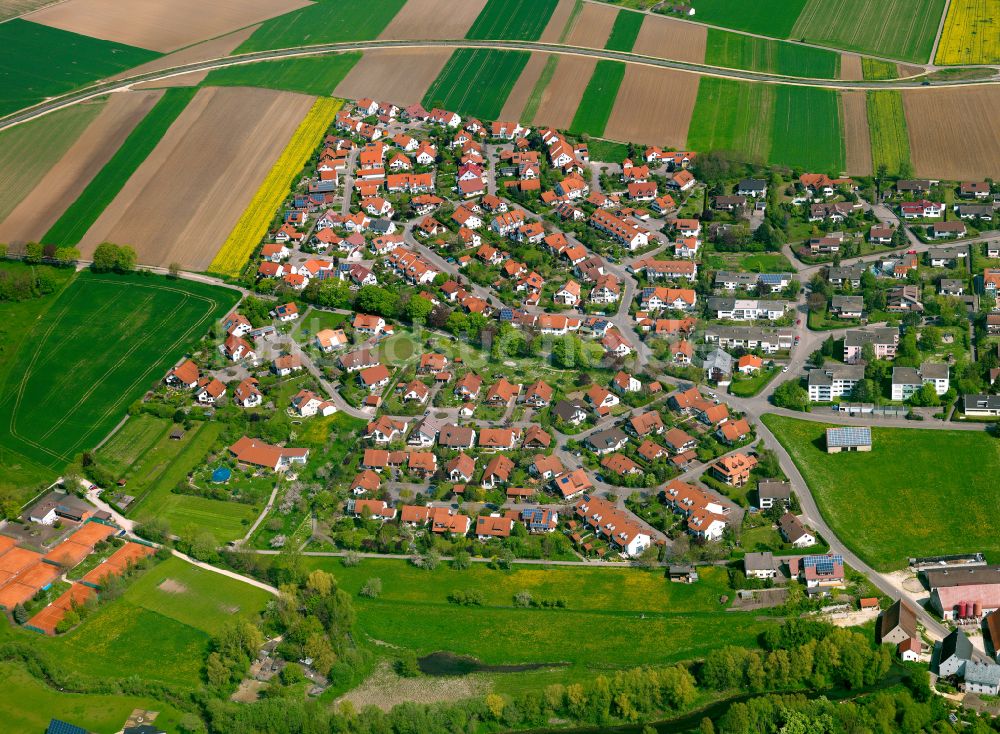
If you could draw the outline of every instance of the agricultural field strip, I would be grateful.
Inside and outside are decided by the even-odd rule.
[[[0,116],[0,131],[57,110],[141,83],[159,81],[193,72],[299,56],[310,56],[385,48],[487,48],[496,50],[537,51],[565,55],[587,55],[637,64],[668,68],[709,77],[835,89],[922,89],[922,82],[910,80],[875,80],[857,81],[786,76],[776,73],[724,68],[702,63],[685,62],[628,52],[599,49],[574,48],[551,42],[517,41],[480,41],[467,39],[460,41],[411,41],[381,40],[340,42],[305,47],[256,52],[201,61],[91,85]],[[996,86],[1000,82],[980,79],[951,79],[937,82],[935,88]]]
[[[58,314],[37,344],[28,367],[25,371],[17,390],[14,407],[11,414],[10,427],[11,435],[40,450],[58,460],[69,461],[73,452],[91,433],[82,434],[78,440],[66,454],[59,454],[18,433],[16,429],[16,418],[32,369],[42,352],[44,346],[61,319],[72,305],[68,305]],[[210,304],[205,314],[192,323],[163,351],[172,353],[194,333],[204,328],[218,302],[206,296],[192,293],[173,287],[148,284],[131,283],[130,287],[152,288],[180,293],[186,297],[178,305],[182,305],[190,298]],[[117,411],[130,392],[154,370],[156,364],[151,364],[148,368],[138,375],[126,389],[120,391],[120,395],[101,415],[101,420],[105,419],[113,412]],[[77,403],[80,404],[99,387],[110,374],[114,366],[113,364],[91,387]],[[135,345],[114,364],[117,365],[125,361],[126,357],[143,344],[138,340]],[[112,306],[118,299],[109,301],[93,315],[96,316]],[[61,418],[56,427],[63,424],[74,412],[70,410]],[[116,282],[97,278],[92,282],[109,283]],[[172,319],[172,314],[165,314],[164,319]],[[48,436],[56,428],[44,434]],[[152,299],[151,295],[146,302]]]
[[[1000,61],[1000,0],[951,0],[947,12],[934,63],[942,65],[965,64],[988,64]]]

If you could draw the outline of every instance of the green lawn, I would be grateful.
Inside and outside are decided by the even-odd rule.
[[[841,0],[832,3],[827,0],[808,0],[789,36],[796,39],[842,49],[925,64],[929,60],[935,36],[942,16],[945,0]]]
[[[452,55],[423,97],[423,104],[426,108],[441,107],[463,114],[487,119],[497,119],[510,92],[521,73],[530,55],[527,51],[502,51],[486,49],[458,49]]]
[[[6,732],[43,732],[53,717],[73,723],[97,734],[112,734],[119,731],[134,708],[159,711],[155,724],[169,731],[175,731],[181,716],[180,712],[167,704],[148,698],[110,695],[65,693],[48,686],[33,676],[21,665],[0,662],[0,677],[5,681],[0,690],[0,715]]]
[[[622,9],[618,12],[610,35],[605,45],[605,49],[627,52],[631,52],[645,17],[644,14]]]
[[[868,563],[881,571],[905,567],[908,557],[984,551],[992,562],[1000,561],[1000,544],[991,522],[1000,510],[1000,498],[996,491],[996,478],[1000,469],[1000,442],[983,432],[879,428],[873,428],[873,452],[864,453],[825,454],[824,424],[765,414],[762,419],[791,454],[816,499],[824,518],[839,538]]]
[[[574,133],[585,133],[596,136],[602,135],[614,106],[619,87],[624,77],[626,66],[623,62],[600,60],[596,65],[591,78],[585,90],[570,127]]]
[[[142,64],[160,56],[156,52],[90,37],[16,18],[0,25],[0,116],[41,101],[45,98],[67,92],[75,88]]]
[[[807,0],[763,0],[751,3],[741,3],[730,0],[693,0],[692,4],[696,10],[695,20],[709,24],[779,38],[788,38]]]
[[[606,162],[620,162],[627,157],[629,149],[626,143],[617,142],[593,138],[588,141],[588,149],[591,160]]]
[[[406,0],[319,0],[314,3],[295,11],[265,21],[234,53],[246,52],[358,40],[369,40],[377,37],[404,5]]]
[[[145,159],[194,96],[197,89],[180,87],[167,89],[162,97],[132,131],[112,157],[56,222],[43,238],[43,242],[60,246],[76,245]]]
[[[468,31],[465,38],[472,39],[519,40],[538,40],[545,28],[559,0],[489,0]]]
[[[174,533],[189,538],[204,530],[212,533],[221,544],[243,536],[264,507],[232,501],[228,501],[171,492],[174,487],[185,481],[189,473],[203,466],[206,456],[216,442],[223,426],[217,423],[197,424],[179,441],[169,439],[170,421],[159,421],[162,431],[148,450],[142,450],[140,459],[123,475],[130,481],[124,491],[137,498],[135,504],[129,508],[129,515],[142,522],[153,517],[165,519]],[[113,440],[98,454],[103,464],[104,450],[114,452],[118,445]],[[148,429],[139,424],[131,428],[127,422],[125,429],[146,433]]]
[[[862,57],[862,66],[863,78],[866,80],[890,80],[898,77],[898,69],[895,63],[883,61],[867,57]]]
[[[225,67],[211,71],[203,82],[204,86],[232,86],[259,87],[297,92],[319,96],[329,96],[361,57],[361,52],[350,52],[340,54],[288,59],[236,66]]]
[[[781,367],[775,367],[770,369],[764,369],[749,378],[734,379],[729,388],[729,393],[736,396],[743,397],[750,397],[756,395],[776,377],[781,371]]]
[[[836,91],[810,87],[798,87],[779,85],[775,90],[774,124],[771,136],[771,147],[769,158],[771,163],[813,171],[837,173],[843,170],[846,164],[845,142],[843,137],[839,96]]]
[[[737,69],[746,69],[795,76],[834,79],[838,77],[840,54],[832,51],[801,46],[781,41],[750,36],[709,27],[705,62],[708,64]]]
[[[104,108],[105,100],[76,104],[14,127],[0,131],[0,220],[5,219],[62,157],[83,131]],[[0,25],[0,30],[8,24]]]
[[[37,320],[25,325],[19,348],[12,354],[11,367],[0,391],[0,446],[56,473],[78,453],[96,445],[118,422],[128,406],[158,380],[189,345],[236,302],[236,292],[188,281],[173,281],[157,276],[95,274],[81,272]]]
[[[750,646],[764,624],[751,615],[725,611],[718,601],[720,594],[729,594],[724,568],[705,568],[700,582],[693,585],[670,584],[659,570],[516,566],[511,572],[494,571],[479,563],[465,571],[455,571],[443,564],[431,573],[414,568],[405,561],[364,559],[358,567],[346,568],[336,559],[308,558],[307,564],[332,571],[343,588],[355,595],[368,578],[381,578],[383,590],[377,601],[356,596],[359,626],[371,638],[412,649],[422,654],[441,650],[470,655],[492,664],[565,661],[572,664],[566,676],[577,679],[583,673],[645,664],[654,665],[699,657],[722,642]],[[524,609],[513,607],[513,596],[524,589],[538,599],[565,598],[566,609]],[[449,603],[446,596],[455,590],[480,590],[485,598],[482,607],[461,607]]]
[[[688,138],[688,149],[701,151],[716,150],[735,152],[753,161],[767,161],[771,147],[771,133],[774,123],[775,85],[756,84],[706,76],[700,79],[697,97]]]
[[[897,90],[869,90],[867,94],[867,111],[872,152],[873,167],[876,171],[881,164],[886,165],[890,175],[897,175],[905,164],[910,165],[910,154],[906,120],[901,93]]]
[[[139,672],[146,682],[158,682],[190,689],[201,685],[202,670],[210,639],[229,620],[243,616],[256,617],[270,598],[268,593],[247,584],[195,567],[180,559],[170,558],[148,570],[128,586],[121,597],[100,607],[71,632],[55,638],[44,637],[33,632],[13,629],[0,622],[0,641],[15,639],[28,642],[42,651],[57,657],[65,672],[79,674],[89,681],[117,681],[133,672]],[[175,581],[165,589],[160,586],[167,580]]]

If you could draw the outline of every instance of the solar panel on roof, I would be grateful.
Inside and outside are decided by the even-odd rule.
[[[835,554],[830,556],[808,556],[802,559],[803,568],[814,568],[818,574],[828,574],[833,572],[835,567],[839,565],[843,565],[843,558],[840,554]]]
[[[831,428],[827,429],[827,441],[828,445],[841,446],[862,445],[871,443],[871,430],[867,427],[843,427],[839,428]]]

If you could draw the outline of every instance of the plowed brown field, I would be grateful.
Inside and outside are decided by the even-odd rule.
[[[205,270],[312,105],[314,97],[286,92],[244,88],[208,88],[200,90],[149,156],[83,238],[79,247],[86,258],[101,241],[133,245],[142,264],[167,265],[176,261],[189,270]]]
[[[520,120],[521,115],[546,63],[548,55],[537,52],[533,52],[508,97],[501,112],[501,117],[505,120]]]
[[[248,26],[311,4],[308,0],[174,0],[128,0],[127,7],[119,0],[67,0],[24,16],[30,21],[93,37],[163,52],[168,52]]]
[[[910,142],[911,156],[916,175],[944,179],[961,180],[966,179],[979,180],[1000,175],[1000,88],[992,86],[949,89],[915,89],[902,92]]]
[[[868,122],[866,94],[863,90],[856,91],[846,91],[841,94],[841,103],[846,150],[846,160],[847,172],[854,175],[871,175],[873,168],[870,134]]]
[[[639,54],[695,63],[704,63],[707,40],[707,27],[687,23],[661,16],[647,15],[643,22],[632,51]]]
[[[619,10],[614,6],[602,4],[586,3],[583,7],[582,11],[577,17],[566,39],[566,44],[593,48],[603,48],[610,34]]]
[[[861,58],[858,54],[842,53],[840,61],[840,70],[839,79],[855,81],[863,80],[863,74]]]
[[[0,225],[0,241],[17,244],[28,241],[39,241],[48,230],[114,154],[131,131],[153,106],[162,93],[156,92],[126,92],[111,95],[107,104],[95,120],[90,124],[56,164]]]
[[[179,50],[122,73],[119,77],[128,76],[170,68],[175,66],[228,56],[260,26],[256,25]],[[176,86],[193,86],[202,82],[209,72],[209,70],[192,72],[162,80],[136,85],[133,89],[162,88]]]
[[[596,59],[577,56],[564,55],[559,57],[554,73],[542,96],[538,111],[534,119],[535,124],[542,124],[560,129],[569,128],[596,65]]]
[[[453,0],[409,0],[379,35],[379,39],[426,40],[453,39],[462,39],[485,5],[487,0],[462,0],[458,3]]]
[[[608,139],[683,148],[685,147],[698,90],[700,76],[674,70],[633,64],[628,64],[616,101],[614,109],[606,127],[604,136]]]
[[[541,42],[558,42],[575,6],[576,0],[559,0],[559,1],[547,25],[540,38]]]
[[[407,105],[419,102],[430,85],[438,75],[454,50],[446,48],[428,48],[424,49],[376,49],[365,51],[362,57],[333,92],[337,96],[353,99],[366,97],[390,101],[398,105]]]

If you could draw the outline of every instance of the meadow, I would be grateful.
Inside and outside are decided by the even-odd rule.
[[[723,67],[768,72],[791,76],[836,79],[839,71],[840,54],[827,50],[800,46],[786,42],[743,35],[709,27],[705,63]]]
[[[745,31],[777,38],[788,38],[807,0],[762,0],[752,3],[735,3],[730,0],[694,0],[691,4],[696,8],[696,21],[722,27]]]
[[[888,80],[898,78],[898,68],[896,64],[867,57],[862,57],[862,64],[863,78],[866,80]]]
[[[872,152],[873,165],[875,169],[884,164],[891,175],[899,174],[904,164],[910,165],[910,154],[906,120],[901,93],[896,90],[868,90],[867,95],[867,109]]]
[[[104,108],[105,102],[101,101],[75,105],[49,114],[18,126],[0,131],[0,221],[6,218],[46,174],[63,156],[84,130]],[[3,27],[7,23],[0,25],[0,33]]]
[[[162,97],[133,130],[112,157],[44,236],[43,242],[60,246],[76,245],[158,143],[162,137],[194,96],[196,89],[179,87],[167,89]]]
[[[776,89],[774,85],[756,84],[712,77],[702,77],[699,83],[696,103],[688,139],[688,146],[693,150],[716,150],[736,152],[752,161],[766,161],[770,152]]]
[[[952,0],[949,6],[942,35],[934,62],[942,65],[965,64],[986,64],[1000,62],[1000,0]]]
[[[192,689],[201,686],[202,669],[211,637],[220,631],[227,622],[242,617],[255,618],[271,597],[267,592],[240,581],[198,568],[178,558],[169,558],[146,571],[130,582],[121,597],[102,605],[71,632],[54,638],[44,637],[33,632],[13,629],[7,624],[0,623],[0,641],[18,640],[59,659],[60,668],[94,682],[120,680],[123,676],[140,671],[145,681]]]
[[[339,54],[287,59],[219,68],[210,72],[203,83],[204,86],[236,86],[259,87],[296,92],[318,96],[327,96],[333,91],[361,57],[360,51]]]
[[[355,597],[360,629],[372,639],[412,649],[419,654],[446,651],[473,656],[492,664],[568,662],[570,667],[559,671],[562,680],[579,679],[603,670],[697,658],[724,641],[731,644],[752,645],[765,624],[751,615],[726,611],[718,596],[729,593],[725,568],[705,568],[701,581],[693,585],[670,584],[661,571],[519,566],[510,571],[492,570],[482,563],[458,572],[443,564],[430,573],[412,566],[404,560],[364,559],[357,567],[345,568],[337,559],[307,558],[305,564],[331,571],[344,589],[355,595],[368,578],[381,578],[383,592],[377,600]],[[513,596],[527,590],[536,600],[562,598],[567,603],[564,609],[517,608]],[[446,601],[449,593],[476,589],[484,595],[483,606],[459,607]]]
[[[844,170],[846,153],[841,118],[841,110],[837,92],[813,87],[798,87],[779,85],[774,90],[775,99],[769,158],[770,163],[792,167],[800,167],[812,171],[827,171],[834,173]]]
[[[807,42],[907,61],[926,63],[929,59],[946,0],[856,0],[832,3],[827,0],[808,0],[790,33],[790,37]]]
[[[626,66],[623,62],[599,60],[585,90],[571,124],[570,130],[575,133],[584,133],[598,137],[603,134],[609,118],[613,110],[620,86],[625,74]]]
[[[489,0],[468,31],[465,38],[472,39],[521,40],[538,40],[556,7],[558,0]]]
[[[605,49],[627,52],[631,52],[645,17],[643,14],[623,9],[618,12],[610,35],[605,45]]]
[[[97,461],[118,477],[124,478],[128,483],[124,491],[137,499],[128,510],[129,516],[141,522],[155,517],[167,521],[172,532],[189,539],[204,531],[212,533],[220,544],[242,537],[262,509],[252,505],[171,492],[173,488],[186,479],[189,473],[201,467],[222,431],[220,423],[197,423],[179,440],[169,439],[169,433],[175,427],[170,421],[142,414],[130,419],[98,452]]]
[[[0,116],[36,103],[47,97],[61,94],[83,85],[145,63],[159,56],[156,52],[81,35],[16,18],[0,25]]]
[[[907,557],[984,551],[991,562],[1000,561],[1000,545],[991,523],[1000,508],[995,478],[1000,470],[1000,444],[985,432],[873,428],[873,451],[865,453],[825,454],[825,424],[766,414],[762,419],[793,458],[815,498],[824,519],[843,542],[874,568],[885,571],[906,567]]]
[[[606,162],[619,162],[628,157],[629,151],[628,143],[624,143],[594,138],[588,142],[588,148],[591,160]]]
[[[266,21],[234,52],[237,53],[358,40],[368,40],[376,38],[405,4],[406,0],[319,0],[316,3]]]
[[[80,273],[28,330],[12,358],[12,365],[4,381],[0,403],[0,446],[57,472],[77,454],[92,447],[117,424],[126,407],[162,376],[179,355],[238,300],[236,292],[197,283],[170,280],[153,276]]]
[[[439,75],[425,93],[422,102],[427,109],[442,107],[464,115],[488,119],[496,119],[530,56],[527,51],[501,51],[485,49],[458,49],[451,56]]]
[[[0,662],[0,679],[5,680],[0,690],[0,717],[8,732],[44,732],[52,718],[70,721],[98,734],[112,734],[121,730],[122,726],[134,708],[159,711],[155,724],[169,731],[175,731],[182,714],[168,704],[149,698],[130,696],[60,692],[37,679],[20,664]]]

